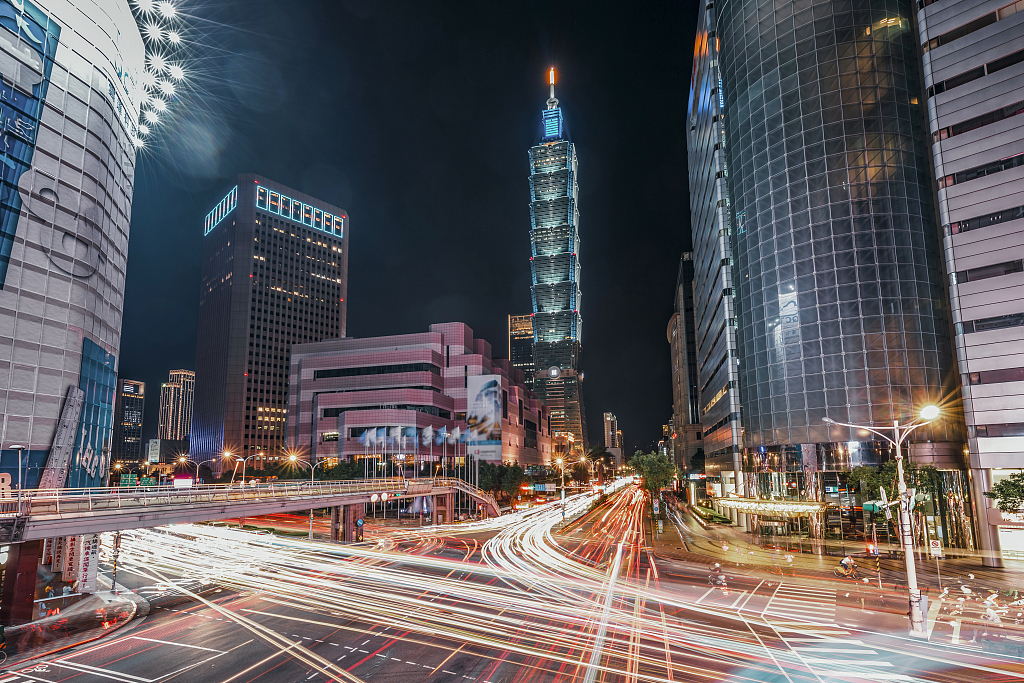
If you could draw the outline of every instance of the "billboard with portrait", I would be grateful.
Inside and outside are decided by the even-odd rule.
[[[467,377],[467,408],[466,419],[468,427],[467,447],[469,455],[485,460],[501,460],[502,428],[502,394],[501,377],[497,375],[479,375]]]

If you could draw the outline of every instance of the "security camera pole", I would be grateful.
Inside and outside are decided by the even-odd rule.
[[[920,420],[901,426],[898,420],[894,421],[892,427],[874,427],[837,422],[826,417],[822,419],[826,424],[866,430],[878,435],[895,446],[897,469],[897,490],[899,495],[900,523],[900,538],[905,560],[909,595],[910,636],[923,638],[927,636],[921,604],[921,593],[917,582],[912,525],[910,513],[914,504],[905,481],[901,444],[914,430],[939,416],[939,408],[933,405],[923,407],[920,413]],[[879,429],[893,430],[892,437],[882,433]]]

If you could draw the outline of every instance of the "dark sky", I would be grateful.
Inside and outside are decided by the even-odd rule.
[[[586,410],[591,439],[600,444],[603,411],[617,413],[630,450],[657,440],[672,411],[666,329],[680,253],[689,243],[685,127],[696,3],[499,2],[453,3],[345,0],[325,2],[231,0],[218,3],[194,3],[194,16],[185,24],[196,88],[174,104],[158,139],[140,156],[136,179],[119,375],[148,383],[144,437],[156,436],[159,386],[171,368],[194,368],[203,216],[225,194],[235,173],[254,171],[346,209],[351,217],[347,335],[364,336],[420,332],[433,322],[464,321],[505,357],[507,315],[530,312],[528,148],[538,141],[549,64],[558,69],[557,91],[579,159],[582,312]]]

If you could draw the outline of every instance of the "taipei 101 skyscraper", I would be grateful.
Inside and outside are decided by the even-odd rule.
[[[582,392],[583,375],[580,371],[581,305],[578,218],[577,158],[574,145],[566,136],[562,111],[554,94],[555,70],[550,70],[550,98],[542,115],[542,131],[539,143],[529,150],[530,172],[531,256],[535,375],[534,390],[549,408],[552,433],[572,434],[577,446],[585,450],[587,441]]]

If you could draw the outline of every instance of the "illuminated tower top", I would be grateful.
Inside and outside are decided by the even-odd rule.
[[[554,69],[551,69],[549,79],[551,96],[542,115],[543,130],[540,143],[530,149],[531,229],[534,330],[535,342],[579,341],[581,328],[578,249],[579,245],[576,172],[577,164],[574,145],[565,136],[561,109],[554,95]],[[574,365],[573,361],[566,360],[564,365]]]

